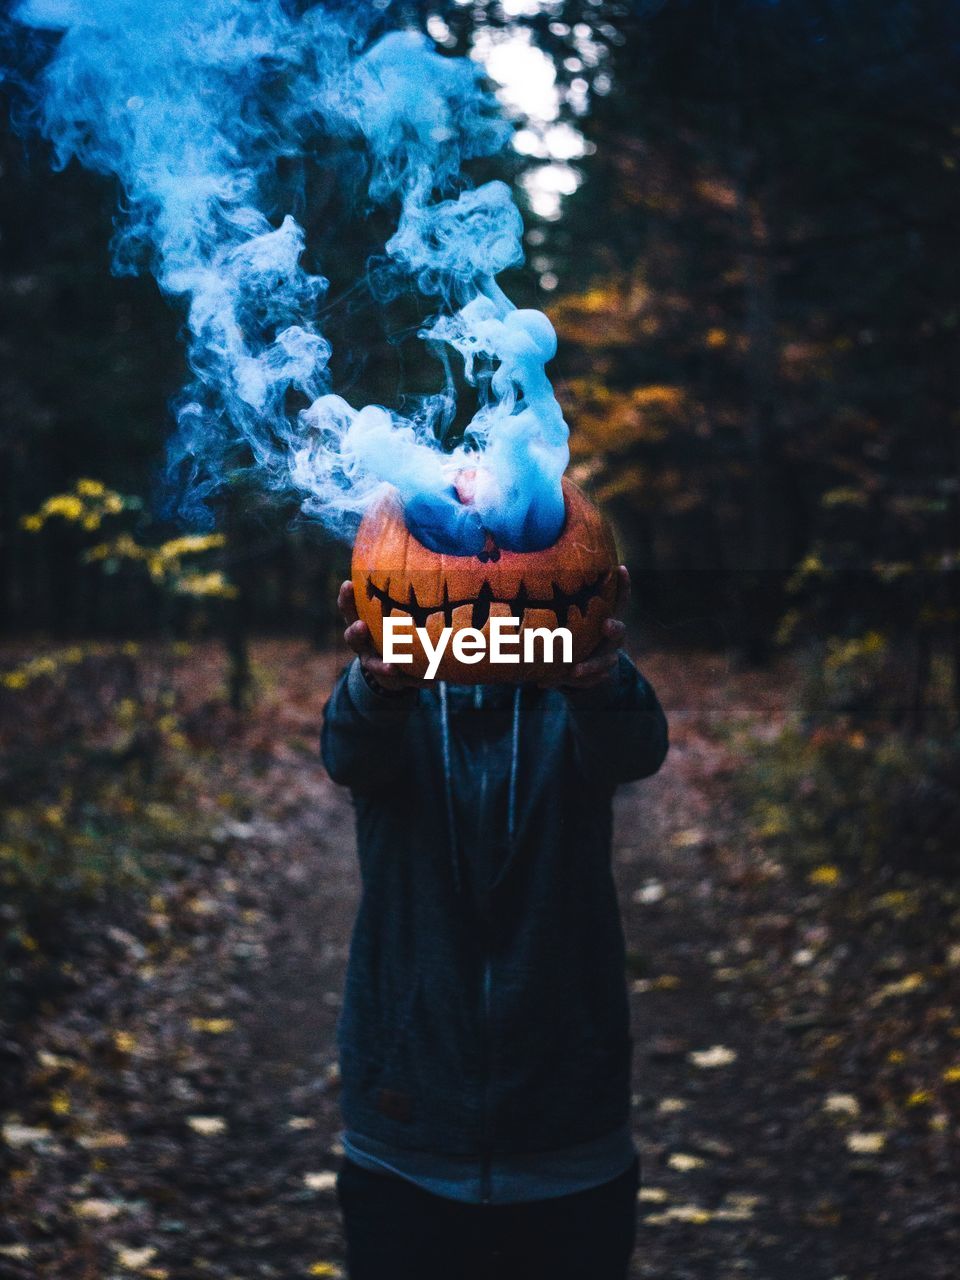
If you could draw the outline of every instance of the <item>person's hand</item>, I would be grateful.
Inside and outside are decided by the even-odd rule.
[[[628,569],[621,564],[617,571],[617,593],[613,615],[603,623],[601,642],[589,657],[572,666],[558,666],[550,676],[537,682],[541,688],[555,687],[567,692],[594,688],[611,679],[618,665],[618,653],[626,632],[626,627],[622,619],[630,594],[630,579]]]
[[[344,640],[357,656],[365,673],[386,693],[397,693],[409,688],[421,687],[424,681],[414,676],[405,674],[397,664],[385,663],[376,650],[369,628],[365,622],[359,619],[352,582],[348,580],[342,583],[338,595],[337,605],[345,624]]]

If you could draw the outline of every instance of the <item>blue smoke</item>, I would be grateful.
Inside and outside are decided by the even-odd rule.
[[[118,179],[123,193],[114,243],[115,271],[152,270],[162,290],[186,305],[191,382],[180,399],[168,463],[194,516],[250,460],[260,483],[298,498],[304,511],[346,537],[388,483],[397,487],[415,531],[438,550],[476,552],[489,532],[505,548],[549,546],[563,523],[561,476],[568,460],[567,428],[543,368],[557,347],[551,324],[540,312],[516,310],[495,281],[498,273],[522,261],[522,221],[505,183],[466,184],[463,162],[500,152],[510,133],[472,60],[441,56],[427,37],[415,31],[392,32],[369,45],[369,5],[314,7],[295,17],[277,0],[21,0],[13,15],[26,28],[59,32],[59,40],[35,87],[36,126],[52,143],[56,165],[79,162]],[[396,231],[385,247],[390,266],[438,305],[420,336],[434,347],[459,353],[479,403],[459,448],[447,453],[438,440],[452,414],[452,381],[408,418],[381,406],[354,407],[334,393],[329,372],[331,349],[316,319],[328,282],[304,268],[305,235],[293,217],[276,212],[278,165],[301,162],[332,136],[363,148],[369,205],[399,210]],[[476,469],[470,500],[459,498],[453,482],[462,469]]]

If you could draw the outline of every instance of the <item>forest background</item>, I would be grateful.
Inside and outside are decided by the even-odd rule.
[[[505,282],[516,303],[547,309],[561,346],[550,371],[572,428],[572,472],[609,514],[634,581],[631,643],[640,654],[674,655],[694,697],[715,698],[710,730],[738,763],[721,778],[752,866],[776,859],[803,885],[889,893],[901,934],[942,940],[933,968],[960,973],[956,879],[960,816],[960,6],[952,0],[459,0],[454,4],[385,0],[381,24],[426,28],[442,51],[479,57],[517,126],[514,148],[495,170],[511,180],[525,217],[527,262]],[[269,752],[257,713],[276,692],[279,666],[329,654],[339,635],[334,601],[350,552],[269,495],[238,483],[218,501],[213,528],[184,527],[170,516],[163,466],[172,400],[185,378],[182,319],[147,276],[112,276],[109,249],[117,191],[75,164],[54,173],[45,144],[18,131],[19,88],[0,83],[0,849],[3,1052],[19,1063],[18,1026],[71,993],[91,924],[140,907],[220,847],[209,833],[251,819],[256,784],[223,783],[218,763],[232,742],[255,777]],[[335,388],[354,402],[394,404],[436,386],[437,372],[415,337],[422,312],[410,296],[381,308],[363,282],[366,263],[390,231],[384,218],[344,220],[319,158],[300,209],[311,263],[331,280],[323,323],[333,343]],[[946,1030],[938,1080],[960,1081]],[[744,706],[750,672],[778,693]],[[925,988],[910,970],[902,995]]]

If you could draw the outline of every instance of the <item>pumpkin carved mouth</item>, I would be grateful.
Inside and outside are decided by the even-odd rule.
[[[397,611],[413,618],[415,626],[424,626],[435,613],[442,613],[444,626],[453,626],[455,609],[472,605],[471,627],[481,630],[489,619],[493,605],[506,605],[510,616],[523,622],[527,610],[553,612],[558,626],[567,625],[570,609],[578,609],[581,617],[586,618],[591,600],[602,596],[611,575],[607,572],[599,574],[592,582],[582,584],[571,592],[565,591],[555,582],[551,583],[552,591],[548,598],[530,595],[522,581],[516,594],[511,597],[496,596],[488,581],[482,583],[475,596],[463,599],[450,599],[448,586],[444,582],[442,602],[438,604],[421,605],[417,598],[415,586],[410,585],[406,599],[396,600],[390,595],[389,580],[384,588],[379,587],[368,576],[366,588],[367,599],[379,601],[384,618]]]

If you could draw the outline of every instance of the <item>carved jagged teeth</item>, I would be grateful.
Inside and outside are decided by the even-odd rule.
[[[493,593],[488,583],[484,581],[478,593],[472,612],[472,626],[478,630],[482,629],[490,617],[490,607],[493,600]]]
[[[381,589],[368,577],[366,589],[368,599],[379,599],[384,617],[395,611],[407,612],[414,620],[415,626],[424,626],[432,614],[442,612],[445,626],[452,626],[454,610],[467,606],[472,606],[471,625],[479,630],[488,622],[493,603],[507,605],[511,616],[523,621],[527,610],[549,610],[555,614],[559,626],[567,621],[571,607],[576,607],[584,619],[588,613],[590,601],[599,594],[609,575],[602,574],[591,583],[583,585],[572,593],[565,592],[557,582],[551,582],[551,599],[540,600],[530,595],[523,580],[519,585],[516,596],[512,599],[501,599],[495,596],[488,582],[484,581],[474,599],[451,600],[447,583],[444,581],[442,603],[435,605],[421,605],[412,584],[408,588],[406,604],[390,596],[390,579]]]

